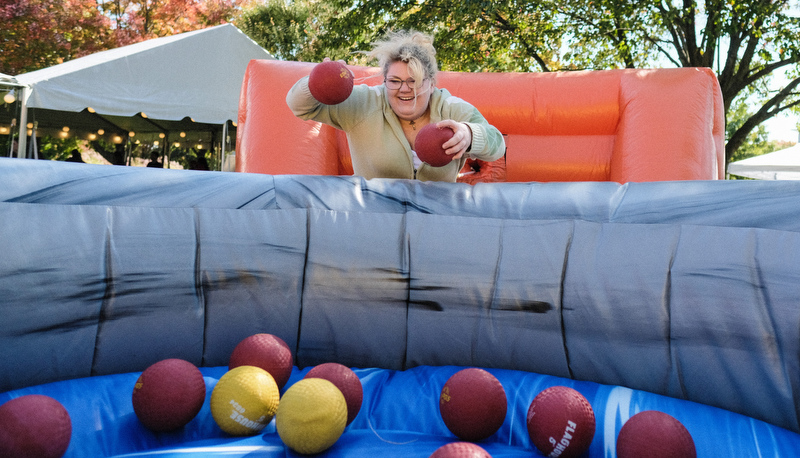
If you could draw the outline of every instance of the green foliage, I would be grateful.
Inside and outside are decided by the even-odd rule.
[[[325,56],[336,60],[348,58],[347,51],[343,46],[342,38],[322,40],[326,28],[336,15],[332,2],[304,0],[286,2],[281,0],[267,0],[243,12],[235,22],[236,26],[278,59],[315,62],[320,62]]]
[[[55,138],[48,135],[42,138],[39,147],[39,155],[40,159],[45,159],[62,161],[72,156],[71,155],[71,150],[79,148],[79,140],[74,137],[63,139]]]
[[[768,141],[768,133],[764,125],[759,125],[749,133],[747,137],[740,147],[734,152],[729,161],[733,162],[769,153],[792,146],[792,143],[779,141]],[[741,97],[734,101],[731,108],[728,112],[728,117],[726,125],[726,136],[729,137],[735,132],[742,128],[740,127],[753,115],[749,111],[751,106],[748,102],[746,97]],[[747,93],[752,97],[760,92],[758,88],[753,87],[748,89]],[[730,179],[749,179],[747,178],[730,175]]]

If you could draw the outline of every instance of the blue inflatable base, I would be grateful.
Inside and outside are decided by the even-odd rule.
[[[531,456],[541,455],[530,442],[526,425],[526,416],[529,405],[537,394],[549,386],[562,385],[571,387],[582,393],[592,405],[596,416],[595,436],[586,457],[614,457],[616,438],[624,422],[634,414],[646,410],[657,410],[670,414],[684,424],[693,437],[699,457],[795,456],[800,447],[800,435],[761,421],[710,406],[616,386],[610,386],[521,371],[488,369],[503,384],[508,400],[508,415],[499,431],[479,444],[494,457]],[[206,382],[206,400],[200,413],[185,427],[170,433],[153,433],[141,424],[133,411],[131,399],[133,387],[140,372],[83,378],[29,387],[0,394],[0,404],[24,394],[44,394],[59,400],[70,414],[74,431],[66,457],[189,457],[212,456],[245,457],[283,457],[300,456],[284,446],[276,432],[274,420],[258,435],[247,437],[232,437],[218,428],[210,412],[209,399],[216,382],[226,372],[227,367],[200,368]],[[459,440],[445,427],[438,410],[439,395],[447,379],[462,368],[454,366],[422,366],[404,371],[377,369],[354,369],[364,387],[364,400],[359,414],[334,446],[318,456],[335,457],[427,457],[443,444]],[[295,369],[284,390],[303,377],[311,368]]]

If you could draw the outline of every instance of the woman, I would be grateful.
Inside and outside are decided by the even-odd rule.
[[[378,60],[384,79],[384,84],[379,86],[356,85],[348,99],[337,105],[324,105],[313,98],[308,87],[308,77],[301,78],[287,94],[287,104],[300,119],[318,121],[346,131],[355,174],[367,178],[414,178],[427,181],[447,181],[454,182],[468,157],[491,162],[503,156],[505,145],[502,135],[495,127],[491,126],[474,106],[450,94],[447,90],[436,87],[437,66],[432,36],[412,31],[391,34],[386,40],[375,43],[369,56]],[[434,123],[440,128],[451,128],[455,134],[443,146],[454,160],[441,168],[420,162],[414,151],[416,135],[423,126]]]

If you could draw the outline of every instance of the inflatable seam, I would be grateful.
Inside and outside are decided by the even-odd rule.
[[[685,384],[679,357],[677,357],[677,352],[674,345],[675,341],[673,334],[672,305],[672,287],[673,267],[677,253],[681,238],[683,226],[678,226],[678,230],[677,241],[673,247],[669,261],[669,265],[666,273],[664,299],[665,311],[667,315],[666,324],[668,327],[667,334],[669,341],[667,346],[669,354],[669,360],[674,373],[680,397],[686,399],[688,394]]]
[[[761,294],[761,302],[765,307],[766,316],[771,328],[770,336],[776,348],[777,359],[782,360],[785,353],[783,350],[784,339],[778,337],[778,332],[779,326],[776,321],[774,313],[774,307],[769,305],[774,303],[769,297],[769,292],[768,283],[764,277],[760,257],[756,256],[753,261],[757,279],[757,286],[756,290]],[[800,398],[795,390],[796,384],[791,383],[791,377],[788,372],[786,364],[780,364],[779,366],[783,376],[792,391],[792,397],[795,407],[795,415],[793,419],[793,424],[790,429],[794,431],[798,431],[798,415],[800,403]],[[760,237],[755,237],[754,244],[757,253]]]
[[[201,259],[202,253],[200,237],[200,219],[198,209],[194,207],[193,214],[195,245],[194,260],[194,279],[195,293],[199,304],[199,309],[203,314],[203,324],[201,350],[201,366],[206,366],[206,349],[208,324],[207,321],[208,317],[207,302],[205,298],[205,293],[202,278],[203,275],[201,263]]]
[[[300,290],[299,307],[297,325],[296,340],[293,352],[294,365],[299,365],[299,355],[301,346],[302,334],[302,319],[304,307],[304,301],[306,286],[306,278],[308,269],[311,232],[311,215],[307,208],[305,212],[306,218],[306,232],[303,265],[300,282],[301,287]]]
[[[90,373],[91,376],[98,375],[97,366],[98,355],[100,346],[99,344],[103,321],[107,304],[114,294],[114,281],[112,255],[112,232],[113,210],[109,206],[106,210],[105,248],[104,257],[104,274],[103,279],[105,286],[103,297],[98,311],[94,345]]]
[[[404,232],[403,235],[404,239],[402,248],[403,250],[402,266],[405,270],[404,274],[406,282],[405,320],[405,349],[403,353],[403,359],[400,366],[403,370],[408,370],[408,357],[409,351],[408,347],[409,337],[409,317],[411,305],[411,270],[410,266],[411,252],[411,241],[408,226],[407,217],[408,213],[404,212],[402,216]]]
[[[569,256],[575,232],[575,223],[573,220],[572,224],[572,228],[566,242],[565,250],[560,282],[559,312],[560,318],[561,334],[565,359],[568,372],[571,379],[575,378],[572,366],[570,359],[566,330],[564,312],[564,293],[566,289],[566,277],[569,260]]]

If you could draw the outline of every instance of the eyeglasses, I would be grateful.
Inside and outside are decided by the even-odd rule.
[[[412,79],[404,80],[396,79],[384,79],[385,86],[389,89],[394,90],[398,90],[402,88],[405,83],[409,90],[414,90],[416,87],[416,80]],[[420,86],[420,88],[424,87],[429,80],[428,78],[425,78]]]

